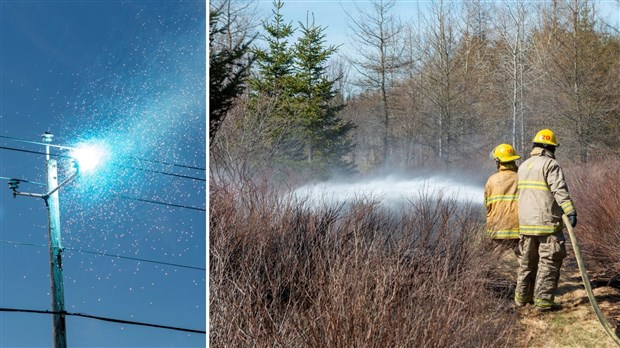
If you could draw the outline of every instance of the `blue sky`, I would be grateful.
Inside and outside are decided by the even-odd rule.
[[[6,138],[10,137],[38,142],[43,131],[52,131],[56,144],[73,147],[95,142],[106,148],[109,153],[107,161],[93,173],[84,173],[60,191],[61,222],[64,247],[65,308],[69,312],[202,330],[206,327],[206,257],[205,170],[206,135],[205,60],[205,2],[199,1],[2,1],[0,6],[0,146],[42,152],[45,147]],[[50,292],[47,214],[43,200],[27,197],[13,198],[5,180],[0,180],[0,307],[42,310],[50,310]],[[129,325],[123,325],[72,316],[67,318],[67,338],[69,347],[203,347],[206,335]],[[42,314],[0,312],[0,347],[47,347],[52,345],[51,316]],[[0,148],[0,177],[26,179],[40,183],[45,182],[45,156]],[[61,181],[72,168],[68,158],[58,157]],[[45,187],[23,183],[20,191],[42,193]],[[51,153],[65,155],[69,152],[53,148]],[[184,206],[176,207],[152,202]]]
[[[286,22],[293,22],[294,26],[298,28],[298,22],[305,23],[307,14],[315,16],[316,24],[325,27],[326,41],[333,45],[343,45],[339,51],[344,54],[351,51],[350,44],[351,30],[347,24],[348,19],[346,12],[357,18],[357,7],[369,11],[370,0],[283,0],[284,5],[282,9],[282,13]],[[418,11],[426,12],[433,1],[428,0],[397,0],[392,13],[399,17],[403,22],[417,23]],[[602,18],[616,29],[620,31],[620,6],[616,0],[596,0],[595,4]],[[273,8],[273,0],[258,0],[258,8],[263,19],[269,17]],[[459,2],[457,1],[445,1],[449,2]]]

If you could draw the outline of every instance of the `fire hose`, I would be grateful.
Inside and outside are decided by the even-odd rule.
[[[597,317],[599,322],[607,333],[620,348],[620,339],[618,338],[609,324],[606,320],[594,296],[581,254],[573,228],[567,216],[563,215],[562,217],[565,225],[567,228],[574,251],[575,256],[588,297]]]

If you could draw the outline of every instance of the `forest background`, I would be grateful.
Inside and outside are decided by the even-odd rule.
[[[220,9],[210,28],[210,61],[217,57],[231,66],[219,73],[212,68],[210,79],[210,162],[212,174],[246,178],[268,171],[300,175],[305,178],[352,171],[364,173],[381,168],[407,170],[423,168],[464,169],[488,165],[488,154],[498,143],[511,143],[523,156],[529,152],[531,138],[540,129],[549,128],[556,132],[562,145],[558,155],[564,163],[584,163],[620,155],[620,127],[620,35],[613,16],[600,16],[599,7],[608,11],[614,4],[573,0],[540,2],[486,2],[480,1],[427,3],[415,22],[404,22],[394,10],[396,1],[374,1],[345,15],[349,34],[348,50],[340,55],[341,46],[329,45],[319,18],[310,13],[304,21],[296,22],[283,16],[281,10],[287,3],[275,2],[268,18],[257,17],[257,2],[213,1],[209,9]],[[226,85],[226,74],[233,71],[238,75]],[[217,103],[216,96],[227,99],[230,103]],[[235,59],[225,62],[226,51]]]

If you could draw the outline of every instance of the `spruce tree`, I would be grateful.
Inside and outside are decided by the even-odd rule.
[[[267,49],[254,49],[257,60],[259,78],[253,79],[251,84],[254,90],[262,95],[275,98],[287,96],[288,85],[290,81],[293,70],[293,57],[289,47],[288,39],[294,34],[294,29],[291,23],[285,23],[281,11],[283,4],[280,0],[276,0],[273,4],[275,9],[273,11],[274,16],[271,21],[263,23],[263,29],[267,32],[263,37],[267,43]]]
[[[325,47],[325,29],[312,23],[301,24],[301,35],[293,45],[289,45],[289,40],[296,30],[291,23],[286,23],[281,13],[283,3],[279,0],[274,3],[273,18],[262,25],[265,31],[264,39],[267,44],[265,49],[255,49],[257,72],[257,76],[250,81],[251,91],[250,107],[259,108],[271,105],[270,121],[278,125],[271,135],[279,164],[299,172],[310,172],[314,174],[326,174],[329,168],[341,171],[351,171],[352,165],[344,159],[352,147],[347,135],[353,127],[352,123],[343,122],[338,116],[338,112],[345,106],[341,103],[336,102],[335,83],[341,78],[330,79],[326,70],[329,58],[337,51],[335,46]]]
[[[351,122],[344,122],[337,114],[344,108],[344,104],[337,102],[335,83],[343,77],[339,76],[331,79],[328,77],[327,66],[330,58],[337,50],[336,46],[325,46],[325,28],[316,25],[313,17],[311,23],[308,19],[306,24],[300,23],[301,35],[294,46],[294,54],[296,66],[295,83],[295,92],[296,106],[299,111],[304,154],[305,159],[312,169],[325,173],[329,169],[341,171],[350,171],[352,167],[349,161],[343,160],[351,150],[353,146],[347,134],[355,127]]]
[[[278,149],[280,159],[296,158],[300,147],[297,138],[297,127],[292,108],[293,102],[293,88],[294,58],[288,41],[295,31],[291,22],[285,24],[281,11],[283,4],[281,0],[274,0],[273,18],[269,21],[263,23],[264,34],[263,38],[267,44],[266,49],[255,48],[254,53],[256,57],[257,76],[250,80],[251,92],[250,108],[259,108],[269,104],[272,110],[270,116],[271,121],[278,125],[272,133],[273,146]]]

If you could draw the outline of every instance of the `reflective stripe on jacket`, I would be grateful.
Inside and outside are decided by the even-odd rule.
[[[554,154],[545,149],[537,147],[531,151],[531,157],[522,163],[518,171],[518,186],[519,190],[518,207],[520,235],[546,235],[556,233],[562,229],[562,214],[569,214],[575,210],[569,194],[567,185],[562,170],[556,160]]]
[[[517,202],[518,198],[517,193],[517,167],[514,165],[506,165],[500,164],[499,172],[495,173],[489,177],[485,186],[484,197],[484,202],[487,210],[486,219],[487,224],[486,230],[488,238],[499,239],[515,239],[519,237],[519,230],[518,209]]]

